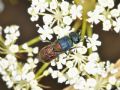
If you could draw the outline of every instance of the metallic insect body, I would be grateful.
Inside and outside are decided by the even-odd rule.
[[[54,59],[63,52],[64,52],[70,49],[73,45],[73,43],[77,44],[78,42],[79,44],[80,38],[79,34],[75,32],[72,32],[68,35],[70,36],[66,36],[56,41],[52,44],[46,46],[41,49],[38,55],[38,59],[39,57],[40,61],[45,62],[49,62],[53,60]]]

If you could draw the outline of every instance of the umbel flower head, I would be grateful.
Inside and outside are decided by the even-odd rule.
[[[28,8],[28,13],[32,16],[31,19],[33,21],[37,21],[39,18],[39,16],[43,16],[43,20],[44,24],[43,27],[42,27],[38,25],[36,26],[39,27],[38,33],[40,33],[40,36],[42,39],[43,40],[49,39],[50,41],[52,38],[52,34],[56,34],[58,37],[59,38],[63,37],[63,36],[67,35],[72,31],[73,31],[70,25],[71,25],[74,20],[78,18],[81,19],[82,13],[82,6],[80,5],[76,6],[75,4],[71,4],[68,2],[63,0],[62,2],[56,1],[58,0],[53,0],[49,1],[45,0],[39,1],[41,0],[32,0],[32,3],[30,8]]]
[[[104,31],[108,31],[113,28],[113,30],[117,33],[119,33],[120,29],[119,21],[120,15],[120,4],[115,10],[114,7],[114,0],[99,0],[94,3],[95,4],[88,3],[86,2],[91,2],[88,0],[74,0],[74,2],[70,3],[64,0],[59,1],[57,0],[41,0],[43,1],[37,0],[32,0],[32,4],[28,10],[28,12],[31,16],[31,21],[38,21],[39,17],[42,16],[43,21],[44,25],[42,26],[38,25],[40,24],[35,25],[39,28],[38,31],[39,35],[40,33],[40,38],[44,41],[50,40],[53,38],[53,34],[54,34],[58,37],[55,39],[60,39],[63,37],[67,36],[72,32],[76,32],[76,27],[81,37],[81,38],[80,42],[78,44],[74,44],[70,50],[65,51],[57,57],[52,61],[50,62],[52,66],[48,68],[48,71],[54,79],[58,77],[58,83],[63,83],[72,85],[76,90],[111,90],[113,86],[117,88],[119,90],[120,84],[120,80],[116,78],[116,74],[118,71],[114,66],[114,64],[109,62],[110,61],[104,62],[99,60],[101,60],[97,51],[97,46],[101,46],[101,42],[98,39],[99,35],[92,33],[92,29],[93,25],[102,22],[103,29]],[[80,24],[75,24],[75,29],[73,25],[74,21]],[[96,7],[92,10],[91,7]],[[93,3],[95,0],[91,0]],[[81,25],[82,22],[82,27]]]
[[[92,23],[97,24],[101,21],[102,21],[103,25],[103,30],[105,31],[109,31],[112,27],[113,29],[116,33],[119,33],[120,31],[120,27],[119,23],[120,25],[119,21],[120,23],[119,17],[120,19],[120,3],[117,8],[112,8],[115,6],[114,1],[115,0],[98,0],[98,3],[97,3],[95,8],[94,11],[89,11],[88,14],[89,18],[87,20],[88,22],[94,24]]]
[[[3,31],[1,26],[0,29],[1,33],[0,35],[1,39],[0,37],[0,56],[1,54],[0,59],[0,73],[2,77],[2,79],[7,83],[5,84],[9,87],[7,88],[13,88],[15,90],[30,90],[28,89],[35,90],[43,90],[40,86],[36,78],[35,77],[35,73],[34,71],[37,66],[38,61],[39,62],[37,58],[33,58],[33,54],[34,56],[37,52],[38,54],[38,47],[32,48],[27,46],[27,44],[23,44],[21,48],[20,48],[18,44],[16,44],[16,41],[20,35],[20,33],[18,29],[19,29],[19,26],[15,25],[10,25],[12,26],[7,26]],[[18,53],[27,53],[28,55],[28,57],[26,63],[24,63],[24,64],[18,61],[19,57]],[[5,34],[5,39],[2,35],[2,30]]]

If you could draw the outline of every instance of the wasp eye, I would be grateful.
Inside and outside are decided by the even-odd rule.
[[[80,39],[79,33],[78,35],[76,32],[71,32],[69,35],[71,39],[75,44],[79,43]]]

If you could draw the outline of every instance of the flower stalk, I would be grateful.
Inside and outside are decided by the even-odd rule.
[[[44,63],[41,68],[40,68],[36,74],[36,76],[34,77],[38,78],[39,78],[39,77],[49,65],[51,63]]]
[[[90,25],[91,24],[88,24],[87,29],[87,36],[91,38],[92,36],[92,29]],[[89,56],[92,52],[92,48],[89,48],[88,51]]]

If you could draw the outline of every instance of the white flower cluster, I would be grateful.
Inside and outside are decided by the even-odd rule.
[[[4,58],[0,58],[0,74],[2,75],[2,79],[7,83],[5,84],[9,87],[7,88],[12,88],[13,86],[14,90],[30,90],[28,89],[35,90],[42,90],[39,86],[39,85],[36,79],[35,80],[35,75],[34,70],[37,65],[35,65],[39,62],[38,61],[37,59],[29,58],[27,60],[28,62],[23,65],[22,63],[17,62],[17,58],[14,56],[9,54]]]
[[[43,0],[32,0],[32,3],[30,9],[29,7],[28,12],[31,16],[32,14],[31,20],[34,21],[38,21],[40,15],[44,16],[43,17],[43,21],[44,23],[43,28],[38,25],[37,25],[39,28],[38,32],[40,33],[40,36],[42,39],[43,40],[49,39],[50,41],[52,38],[52,34],[54,34],[58,35],[58,38],[62,37],[69,34],[72,30],[70,25],[71,25],[74,20],[78,18],[81,19],[82,13],[82,7],[81,5],[69,4],[69,2],[63,0],[62,2],[58,2],[57,0],[49,0],[51,1]]]
[[[118,90],[120,86],[120,80],[119,80],[114,76],[118,71],[119,70],[115,69],[113,64],[109,62],[101,62],[98,53],[94,51],[97,51],[97,46],[101,46],[101,42],[98,39],[98,35],[94,33],[92,37],[85,37],[86,47],[83,44],[83,42],[79,42],[78,44],[73,45],[73,47],[69,50],[64,53],[60,54],[55,60],[51,61],[51,66],[53,66],[48,69],[48,71],[51,75],[54,78],[58,78],[58,82],[60,83],[64,83],[68,84],[73,85],[75,89],[80,90],[111,90],[112,86],[116,86]],[[43,22],[44,24],[42,28],[38,23],[36,26],[39,27],[38,32],[39,34],[40,32],[40,37],[43,41],[47,40],[51,40],[53,38],[53,34],[57,35],[57,39],[58,39],[67,35],[74,30],[71,26],[76,19],[82,19],[82,8],[84,8],[80,5],[76,5],[73,3],[70,4],[69,2],[62,0],[62,3],[57,0],[32,0],[32,2],[31,6],[28,10],[28,12],[32,17],[31,16],[31,21],[38,21],[39,17],[43,15]],[[113,9],[114,5],[114,0],[98,0],[98,2],[95,7],[94,11],[89,11],[88,13],[88,17],[87,21],[90,23],[95,24],[93,23],[98,24],[101,20],[103,24],[103,30],[108,31],[112,28],[118,33],[120,30],[120,5],[118,5],[117,9]],[[88,52],[90,48],[92,49],[92,53],[88,56]],[[56,69],[53,67],[57,67]],[[84,21],[83,24],[84,26]]]
[[[5,84],[9,87],[7,88],[14,88],[14,90],[43,90],[40,86],[35,76],[35,72],[34,71],[37,66],[37,65],[39,61],[37,58],[33,58],[33,54],[34,55],[38,53],[38,47],[32,48],[27,45],[28,44],[23,44],[20,48],[16,43],[16,41],[20,35],[20,33],[18,29],[19,29],[19,27],[15,25],[10,25],[12,26],[8,26],[3,30],[5,34],[5,40],[2,36],[2,27],[0,27],[0,33],[1,31],[0,38],[0,54],[1,56],[0,57],[0,74],[2,75],[2,79],[7,83]],[[20,59],[19,53],[20,54],[22,53],[27,53],[28,55],[27,62],[23,64],[23,63],[16,61],[19,59]],[[5,54],[3,55],[2,56],[1,54]]]
[[[113,9],[114,5],[114,0],[98,0],[98,2],[94,10],[95,11],[89,11],[88,14],[89,18],[87,20],[88,22],[94,24],[92,23],[97,24],[101,21],[102,21],[103,25],[103,30],[105,31],[109,31],[112,27],[116,33],[119,33],[120,31],[120,3],[117,8]]]
[[[8,53],[13,54],[14,54],[18,52],[19,52],[19,47],[16,43],[16,41],[20,35],[20,33],[18,29],[19,29],[19,26],[15,25],[10,25],[12,26],[8,26],[3,30],[1,26],[0,32],[1,31],[0,43],[1,43],[0,49],[0,53],[3,54],[10,54]],[[5,36],[5,40],[4,37],[2,35],[2,30],[4,32]]]
[[[98,53],[95,52],[89,55],[90,56],[83,55],[87,52],[84,51],[87,51],[85,47],[83,46],[79,47],[81,48],[73,48],[76,49],[76,50],[68,54],[63,53],[63,54],[60,55],[58,62],[56,61],[52,61],[51,64],[53,67],[56,66],[57,66],[57,69],[55,71],[51,66],[48,70],[53,78],[58,78],[58,83],[63,83],[65,82],[67,84],[73,85],[76,90],[103,90],[103,89],[107,90],[111,90],[113,86],[117,86],[115,87],[118,88],[120,87],[120,80],[116,80],[118,79],[113,75],[119,71],[116,69],[114,69],[114,65],[109,62],[105,63],[106,62],[100,62],[100,59]],[[77,51],[81,51],[82,52],[77,52]]]
[[[75,89],[80,90],[102,90],[104,88],[106,90],[111,90],[111,88],[115,85],[118,89],[120,85],[120,81],[116,79],[117,78],[113,75],[116,74],[118,70],[114,68],[114,65],[109,62],[100,62],[100,59],[98,53],[96,52],[97,48],[96,46],[100,46],[102,42],[98,41],[97,42],[98,36],[97,34],[93,34],[92,38],[86,38],[87,42],[87,47],[83,46],[83,43],[81,42],[77,44],[74,45],[73,48],[65,53],[60,54],[59,57],[52,61],[51,62],[51,66],[48,70],[52,77],[54,78],[58,78],[58,83],[63,83],[65,82],[67,84],[73,85]],[[88,56],[86,54],[89,48],[93,48],[92,49],[94,52]],[[57,69],[53,69],[52,67],[57,67]]]

